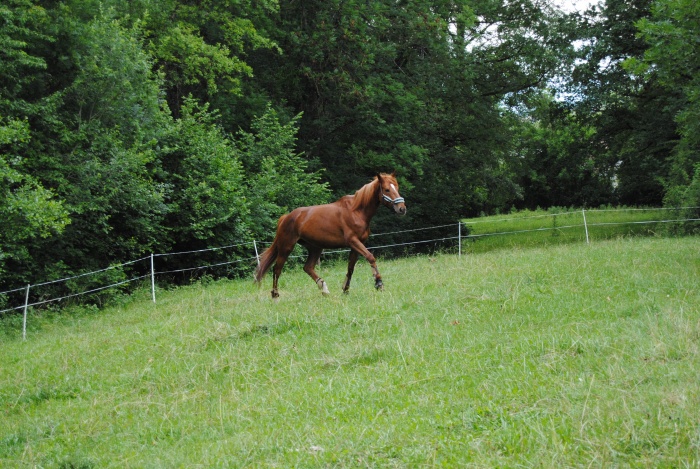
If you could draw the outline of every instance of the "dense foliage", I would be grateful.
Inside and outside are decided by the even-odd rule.
[[[565,13],[546,0],[455,0],[432,2],[332,0],[195,1],[187,0],[66,0],[62,1],[6,0],[0,7],[0,216],[0,287],[10,287],[96,269],[156,252],[196,250],[270,237],[278,216],[294,207],[325,202],[358,188],[378,171],[397,171],[409,209],[403,228],[449,223],[462,216],[555,205],[643,204],[700,205],[698,26],[699,6],[692,0],[609,0],[585,12]],[[377,218],[377,232],[388,224],[387,216]]]

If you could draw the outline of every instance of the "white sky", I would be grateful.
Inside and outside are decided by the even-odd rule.
[[[564,11],[569,12],[577,10],[584,11],[590,6],[598,3],[598,0],[553,0],[554,3],[562,8]]]

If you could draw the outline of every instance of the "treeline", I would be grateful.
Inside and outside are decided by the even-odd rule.
[[[196,250],[270,237],[279,215],[295,207],[329,201],[366,183],[378,171],[396,171],[410,212],[401,221],[385,216],[376,219],[377,232],[399,222],[404,229],[454,222],[461,216],[555,205],[597,206],[601,204],[700,205],[700,136],[699,5],[693,0],[611,0],[586,12],[565,13],[543,0],[360,1],[356,0],[132,0],[76,0],[54,1],[6,0],[0,6],[0,289],[96,269],[151,253]]]

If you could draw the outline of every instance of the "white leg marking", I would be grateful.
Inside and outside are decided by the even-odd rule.
[[[319,278],[316,283],[319,288],[324,296],[330,294],[330,292],[328,289],[326,282],[320,278]]]

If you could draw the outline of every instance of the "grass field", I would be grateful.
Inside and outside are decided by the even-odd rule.
[[[146,289],[114,308],[30,316],[28,340],[23,342],[16,319],[6,319],[0,329],[0,467],[136,467],[662,467],[698,467],[700,463],[700,237],[674,239],[638,238],[527,249],[500,250],[481,254],[409,258],[378,263],[387,289],[381,293],[373,291],[369,266],[361,260],[349,296],[340,294],[345,265],[324,263],[321,270],[333,294],[324,298],[300,268],[286,270],[281,280],[281,301],[274,303],[269,298],[270,278],[260,290],[249,281],[223,281],[160,292],[154,305]]]
[[[586,224],[588,228],[588,241],[592,242],[624,236],[653,236],[667,233],[679,227],[681,223],[671,223],[667,221],[694,217],[681,210],[669,208],[664,209],[652,208],[641,209],[636,208],[596,209],[585,211],[585,224],[583,211],[563,208],[553,208],[548,210],[524,211],[506,215],[499,215],[463,220],[470,236],[464,241],[463,248],[468,253],[486,252],[496,249],[520,247],[538,247],[587,241]],[[687,222],[696,229],[700,225],[696,220]]]

